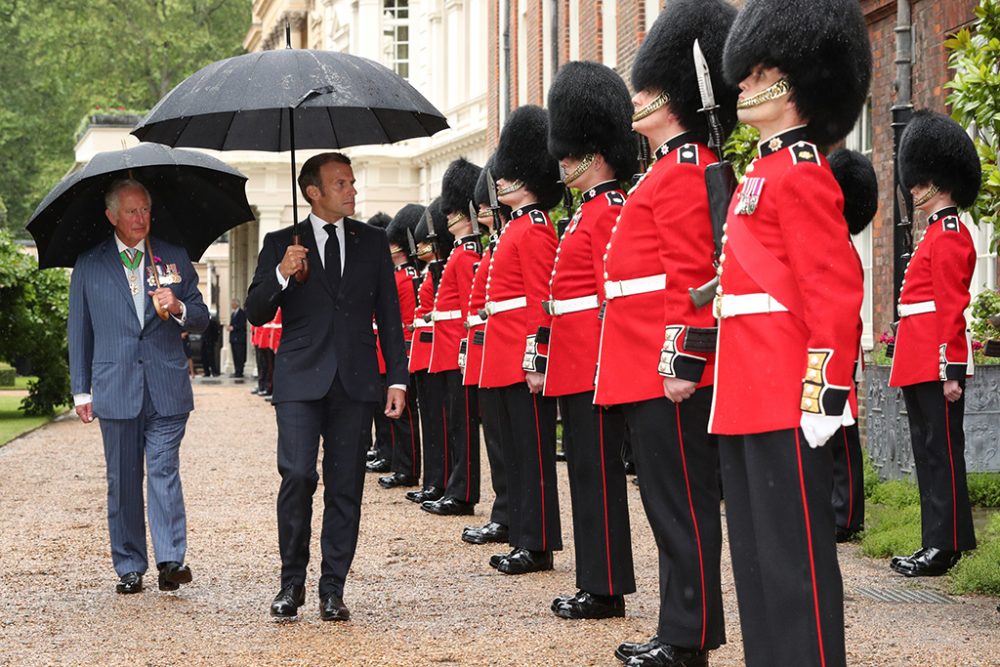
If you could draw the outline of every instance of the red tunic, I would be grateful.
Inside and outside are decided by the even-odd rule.
[[[433,280],[428,268],[426,266],[422,272],[423,280],[419,289],[418,303],[415,309],[412,322],[414,327],[411,346],[409,364],[409,373],[428,369],[432,345],[434,328],[432,323],[425,322],[424,317],[432,311],[434,300],[434,289]]]
[[[434,337],[429,366],[429,371],[435,373],[459,369],[458,360],[460,343],[466,334],[465,323],[469,310],[469,304],[475,265],[481,260],[479,241],[472,235],[455,241],[455,247],[450,254],[446,264],[435,300],[434,312],[439,314],[434,327]],[[451,317],[457,312],[459,316],[453,319],[446,319],[445,315]]]
[[[265,328],[268,329],[265,339],[265,345],[276,353],[280,345],[282,330],[282,318],[281,309],[278,308],[273,320],[265,325]]]
[[[550,281],[550,299],[560,301],[593,296],[596,304],[594,308],[553,316],[549,336],[544,393],[548,396],[562,396],[593,390],[600,338],[599,304],[603,301],[603,258],[612,229],[625,201],[623,192],[615,182],[605,182],[583,193],[583,203],[576,211],[558,247]]]
[[[477,385],[481,370],[483,346],[482,340],[485,336],[485,322],[471,326],[466,333],[466,355],[463,381],[464,385]],[[484,251],[481,259],[476,269],[472,284],[468,308],[469,317],[476,317],[481,309],[485,308],[486,298],[486,287],[492,251],[488,246]]]
[[[514,299],[526,298],[526,306],[492,314],[487,318],[486,335],[479,384],[483,388],[505,387],[525,381],[524,362],[544,359],[544,345],[538,355],[530,354],[539,327],[548,326],[551,318],[544,312],[542,302],[548,299],[548,283],[555,256],[557,241],[554,230],[547,214],[532,204],[513,211],[510,221],[502,230],[491,259],[487,287],[487,307]],[[544,371],[544,361],[534,367],[539,371]]]
[[[933,301],[935,311],[901,317],[897,333],[889,386],[900,387],[930,381],[959,380],[969,375],[970,354],[964,311],[970,301],[970,286],[976,260],[976,253],[971,235],[959,219],[957,208],[948,208],[931,215],[925,235],[913,252],[905,273],[900,300],[900,306]]]
[[[815,414],[842,415],[847,398],[857,355],[857,319],[863,296],[863,283],[843,216],[843,196],[826,160],[814,145],[804,141],[804,129],[798,127],[761,144],[761,156],[752,164],[731,203],[727,220],[727,241],[723,248],[721,286],[724,295],[768,294],[790,311],[725,316],[720,320],[711,433],[731,435],[750,434],[798,428],[804,409]]]
[[[664,288],[648,292],[609,299],[606,304],[602,330],[595,399],[596,404],[612,405],[664,397],[663,380],[658,370],[667,324],[713,328],[714,322],[710,307],[695,310],[688,293],[688,288],[700,286],[712,278],[714,249],[704,177],[704,167],[715,161],[713,153],[702,144],[687,143],[691,135],[679,135],[657,150],[658,158],[632,190],[611,237],[605,262],[605,278],[609,281],[621,281],[665,275]],[[691,378],[701,386],[712,385],[711,353],[686,351],[683,346],[686,334],[681,339],[679,351],[709,365],[708,370]]]

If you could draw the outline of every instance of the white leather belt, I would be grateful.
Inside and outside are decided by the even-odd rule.
[[[461,310],[453,310],[449,311],[432,311],[431,316],[432,321],[447,321],[460,319],[462,316]]]
[[[523,308],[527,306],[527,299],[525,295],[518,297],[501,301],[490,301],[486,303],[485,309],[489,316],[504,312]]]
[[[656,275],[618,281],[605,281],[605,292],[607,300],[652,292],[664,289],[666,284],[666,274]]]
[[[898,313],[900,318],[921,314],[936,312],[936,303],[932,300],[907,304],[898,303]]]
[[[780,312],[789,312],[786,307],[768,294],[763,293],[737,295],[723,294],[721,300],[720,318],[725,318],[743,315],[747,315]]]
[[[562,300],[551,300],[543,302],[544,309],[550,316],[557,316],[599,308],[599,302],[597,294]]]
[[[466,323],[468,328],[479,325],[485,324],[486,320],[477,314],[470,314],[466,319]]]
[[[433,323],[425,321],[422,317],[414,318],[413,325],[413,329],[425,328],[429,328],[433,326]]]

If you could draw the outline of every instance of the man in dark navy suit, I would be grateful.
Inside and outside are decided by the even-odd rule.
[[[354,213],[357,192],[349,158],[339,153],[323,153],[306,161],[297,181],[312,210],[295,245],[290,227],[266,235],[246,302],[248,321],[259,326],[269,321],[281,306],[283,322],[282,340],[275,359],[272,402],[276,409],[278,430],[277,459],[282,480],[277,498],[279,545],[282,562],[281,588],[271,605],[271,615],[280,619],[294,619],[305,598],[305,575],[308,561],[313,497],[318,481],[316,466],[320,436],[323,440],[324,513],[321,538],[320,615],[323,620],[348,620],[350,614],[342,599],[344,583],[357,545],[366,456],[360,429],[372,423],[372,415],[382,397],[372,322],[373,315],[379,331],[389,387],[384,411],[389,418],[398,418],[405,405],[407,374],[401,321],[389,247],[384,231],[347,217]],[[305,279],[300,271],[307,261],[310,269]]]

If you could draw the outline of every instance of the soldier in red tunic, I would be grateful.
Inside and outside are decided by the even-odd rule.
[[[866,24],[857,0],[747,0],[727,38],[724,60],[726,78],[740,86],[738,118],[760,131],[759,157],[750,165],[730,204],[721,259],[721,283],[715,307],[720,318],[711,432],[718,434],[729,539],[738,599],[746,665],[844,666],[843,584],[838,565],[831,494],[832,456],[825,443],[852,416],[845,410],[857,353],[857,318],[863,298],[863,284],[844,218],[842,192],[818,146],[837,143],[853,128],[868,93],[872,59]]]
[[[497,408],[497,390],[478,387],[485,336],[485,320],[481,313],[486,303],[486,282],[488,277],[490,260],[498,235],[493,211],[489,207],[487,177],[494,165],[492,155],[477,180],[474,199],[478,212],[478,222],[481,227],[489,230],[489,241],[476,268],[469,299],[468,314],[466,320],[466,337],[460,345],[459,364],[463,371],[463,385],[477,387],[482,426],[490,469],[491,483],[495,496],[489,519],[482,527],[468,526],[462,532],[462,540],[471,544],[506,543],[509,539],[509,500]],[[509,220],[510,207],[501,206],[497,214],[503,220]]]
[[[409,371],[417,380],[418,401],[421,417],[424,473],[422,490],[407,492],[405,498],[419,504],[429,500],[437,500],[443,496],[449,469],[447,457],[445,425],[445,402],[443,378],[428,372],[434,335],[434,323],[431,317],[436,293],[451,244],[451,237],[446,228],[446,218],[440,210],[440,202],[436,199],[428,207],[432,224],[428,226],[427,215],[423,216],[416,227],[414,235],[417,245],[417,258],[427,263],[422,271],[418,294],[418,304],[413,318],[414,335],[411,347]],[[433,229],[436,238],[429,237]]]
[[[544,396],[558,397],[568,469],[574,527],[577,594],[557,597],[551,608],[557,616],[570,619],[625,616],[624,595],[635,591],[623,453],[624,419],[620,410],[608,410],[593,405],[600,326],[598,315],[603,297],[604,252],[614,224],[626,199],[620,184],[634,174],[637,165],[635,143],[630,130],[632,106],[626,84],[611,68],[593,62],[571,62],[560,69],[549,91],[549,152],[562,163],[565,185],[582,190],[582,202],[569,223],[556,252],[545,309],[552,318],[550,329],[539,329],[537,340],[548,340],[548,358],[545,369]]]
[[[903,183],[913,195],[915,209],[929,215],[927,231],[911,256],[905,272],[898,308],[900,318],[889,385],[902,388],[908,416],[913,454],[921,500],[922,548],[910,556],[893,558],[891,568],[906,576],[935,576],[947,572],[958,560],[962,552],[976,548],[976,543],[967,488],[964,452],[964,385],[973,368],[964,312],[970,301],[969,290],[977,256],[969,231],[959,218],[959,210],[974,204],[981,182],[981,166],[974,144],[962,128],[949,118],[929,111],[918,111],[904,132],[899,151],[899,164]]]
[[[851,541],[863,528],[865,511],[863,456],[858,423],[843,426],[831,439],[833,466],[833,491],[832,496],[837,542]],[[843,194],[844,202],[844,214],[850,236],[855,237],[861,234],[875,216],[878,206],[878,188],[877,177],[870,160],[858,152],[842,149],[829,155],[828,162]],[[863,331],[863,321],[858,313],[856,337],[858,341],[853,381],[848,404],[854,421],[858,418],[857,384],[860,380],[863,364],[860,342]],[[860,256],[855,248],[857,271],[863,277],[864,271]]]
[[[660,610],[656,633],[650,641],[623,643],[615,654],[629,665],[706,665],[709,651],[725,642],[720,567],[722,541],[718,476],[718,448],[706,432],[712,393],[712,355],[716,324],[709,306],[696,307],[687,290],[703,285],[714,277],[714,243],[704,169],[717,160],[708,145],[708,122],[703,113],[692,49],[697,39],[715,77],[713,85],[726,135],[735,124],[735,88],[724,85],[719,64],[727,30],[736,13],[724,0],[676,0],[666,4],[640,48],[632,73],[634,114],[632,127],[653,145],[656,160],[631,191],[608,243],[604,272],[606,301],[601,336],[595,402],[600,405],[621,405],[629,429],[642,502],[659,551]]]
[[[549,326],[550,318],[543,308],[558,241],[546,211],[558,203],[562,193],[557,162],[546,151],[548,116],[542,108],[527,105],[513,111],[502,130],[495,158],[497,184],[500,201],[512,207],[511,220],[503,227],[490,261],[485,311],[488,316],[479,383],[481,388],[497,388],[496,410],[500,427],[511,506],[510,540],[512,552],[491,558],[491,564],[503,573],[516,574],[553,569],[552,552],[562,548],[559,510],[555,473],[555,400],[540,395],[544,380],[546,344],[537,342],[538,327]]]
[[[450,472],[446,480],[444,496],[437,500],[428,500],[421,505],[424,510],[437,515],[472,515],[480,494],[480,425],[477,387],[464,384],[459,364],[460,343],[464,336],[474,272],[482,253],[480,236],[473,233],[468,209],[482,168],[461,158],[450,164],[442,179],[441,210],[447,217],[448,232],[456,238],[442,275],[431,318],[434,323],[434,338],[428,372],[440,376],[445,396],[445,430]]]
[[[404,344],[408,354],[412,343],[413,331],[412,327],[417,301],[417,281],[418,274],[408,250],[407,230],[412,233],[423,214],[425,207],[414,204],[406,204],[394,217],[386,230],[395,269],[394,273],[404,334]],[[386,489],[404,486],[414,486],[418,483],[421,465],[420,420],[417,405],[417,392],[409,390],[403,412],[398,419],[391,420],[392,452],[390,474],[379,478],[379,485]],[[416,385],[411,373],[410,387]]]

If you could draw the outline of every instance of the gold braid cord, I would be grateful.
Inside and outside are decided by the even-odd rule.
[[[564,185],[569,185],[580,177],[584,173],[588,170],[593,163],[595,158],[595,154],[588,154],[583,157],[579,165],[570,173],[563,178]]]
[[[516,180],[505,188],[501,189],[497,192],[497,196],[504,196],[512,193],[524,187],[525,183],[521,180]]]
[[[791,89],[790,84],[786,78],[782,78],[756,95],[738,101],[737,106],[738,110],[750,109],[770,101],[778,99],[789,93]]]
[[[646,105],[635,112],[632,118],[633,123],[639,121],[649,116],[667,104],[670,99],[669,95],[665,92],[661,92],[659,95]]]

